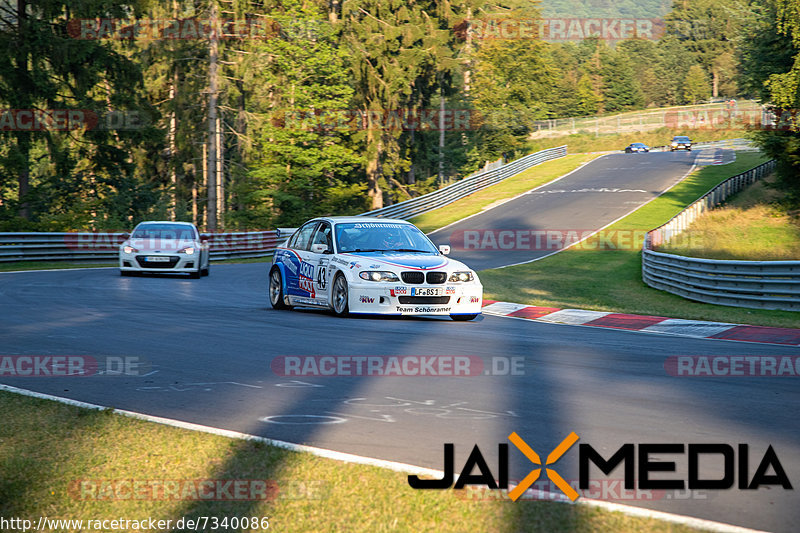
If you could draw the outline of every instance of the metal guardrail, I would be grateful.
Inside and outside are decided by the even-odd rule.
[[[0,233],[0,262],[37,261],[59,261],[63,260],[84,261],[117,261],[119,252],[118,247],[125,240],[122,232],[38,233],[5,233]],[[282,228],[278,230],[249,232],[208,233],[209,238],[210,256],[213,261],[231,258],[241,258],[260,257],[271,254],[279,243],[293,232],[294,228]]]
[[[692,150],[700,150],[708,148],[717,148],[738,151],[758,151],[758,148],[750,140],[742,138],[736,138],[717,141],[713,141],[696,143],[692,145]],[[670,147],[669,145],[665,145],[661,146],[651,147],[650,152],[662,152],[669,151]]]
[[[701,302],[740,307],[789,310],[800,310],[800,261],[752,261],[704,259],[657,252],[653,248],[667,243],[681,234],[704,212],[717,206],[731,195],[736,193],[768,174],[774,169],[775,161],[770,161],[724,181],[663,225],[649,232],[645,239],[642,258],[642,279],[648,286]]]
[[[89,232],[73,233],[65,232],[37,233],[5,232],[0,234],[0,262],[37,261],[117,261],[119,245],[124,241],[123,232]],[[373,216],[407,218],[445,205],[545,161],[566,156],[566,145],[530,154],[496,169],[478,173],[456,183],[423,196],[382,209],[366,213],[361,216]],[[208,235],[212,260],[259,257],[272,254],[278,244],[294,232],[296,228],[280,228],[270,231],[218,233]]]
[[[575,117],[535,121],[530,138],[554,137],[580,133],[592,133],[596,135],[618,133],[632,133],[649,131],[665,127],[686,130],[701,130],[727,128],[741,128],[746,126],[773,125],[777,119],[769,110],[754,100],[739,100],[734,107],[726,102],[688,106],[680,106],[626,113],[603,117],[592,116],[586,117]]]
[[[547,149],[528,155],[495,169],[482,172],[445,187],[422,196],[379,209],[364,213],[360,216],[368,216],[403,219],[404,220],[430,211],[456,201],[482,189],[497,183],[543,162],[566,156],[567,148],[565,144],[559,147]]]

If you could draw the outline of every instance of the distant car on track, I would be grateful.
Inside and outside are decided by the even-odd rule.
[[[411,315],[448,315],[454,320],[472,320],[482,312],[482,286],[476,273],[462,263],[445,257],[449,252],[449,246],[436,247],[425,234],[412,224],[402,220],[362,217],[321,217],[306,222],[281,246],[276,249],[269,272],[269,300],[274,309],[284,309],[296,306],[308,306],[332,310],[337,315],[360,314]]]
[[[119,247],[119,266],[121,275],[125,276],[143,272],[162,273],[188,273],[193,279],[209,273],[209,249],[206,236],[201,236],[194,224],[183,222],[161,221],[141,222]]]
[[[624,149],[625,153],[649,152],[650,147],[644,144],[645,143],[636,142],[632,143]]]
[[[670,151],[672,151],[684,149],[688,151],[691,151],[692,142],[688,136],[674,136],[671,142],[670,147]]]

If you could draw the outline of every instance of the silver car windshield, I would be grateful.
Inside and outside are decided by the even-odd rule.
[[[184,225],[164,223],[165,224],[151,224],[141,225],[136,228],[132,234],[132,238],[137,239],[185,240],[190,241],[196,238],[195,232],[192,227]]]
[[[373,222],[363,223],[340,223],[335,226],[335,233],[339,253],[356,252],[381,252],[438,253],[437,249],[419,229],[412,225],[408,224]]]

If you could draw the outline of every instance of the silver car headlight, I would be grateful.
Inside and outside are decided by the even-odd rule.
[[[193,255],[195,251],[195,248],[190,246],[191,247],[185,247],[179,250],[178,249],[178,253],[182,253],[188,255]]]
[[[474,280],[474,276],[472,271],[456,271],[451,274],[448,280],[450,282],[468,282]]]
[[[398,276],[392,272],[388,271],[362,271],[359,275],[360,278],[365,280],[379,282],[399,282]]]
[[[137,249],[129,245],[125,245],[123,248],[123,252],[126,254],[138,253],[137,252],[139,251]]]

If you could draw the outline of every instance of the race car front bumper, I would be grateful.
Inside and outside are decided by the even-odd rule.
[[[125,253],[121,251],[119,261],[119,267],[121,271],[140,272],[162,272],[164,273],[177,272],[189,273],[198,271],[198,266],[201,259],[200,253],[196,253],[189,255],[180,253],[158,254],[143,252]]]
[[[478,283],[471,283],[440,285],[408,285],[393,283],[382,283],[369,282],[351,284],[349,288],[349,304],[350,312],[356,314],[422,315],[462,315],[480,314],[482,306],[482,285]]]

